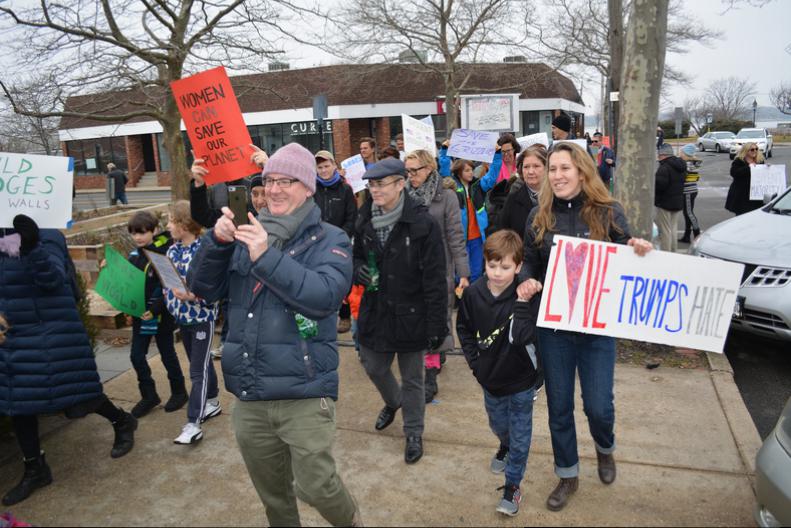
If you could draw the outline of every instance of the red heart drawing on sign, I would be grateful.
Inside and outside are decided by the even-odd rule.
[[[575,250],[571,242],[567,242],[565,251],[566,273],[566,279],[568,288],[569,302],[569,320],[571,320],[578,290],[580,285],[580,281],[588,251],[588,246],[587,242],[581,242]]]

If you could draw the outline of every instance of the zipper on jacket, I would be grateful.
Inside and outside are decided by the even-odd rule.
[[[407,265],[411,267],[411,260],[410,241],[410,237],[407,235],[405,238],[405,243],[407,255]]]
[[[303,355],[303,360],[308,378],[311,379],[315,378],[315,370],[308,350],[308,346],[305,340],[300,339],[300,348]]]

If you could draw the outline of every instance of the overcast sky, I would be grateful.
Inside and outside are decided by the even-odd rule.
[[[668,54],[668,62],[688,75],[691,82],[689,86],[674,86],[669,93],[669,97],[661,103],[664,109],[682,105],[686,97],[702,93],[711,81],[731,76],[746,77],[757,84],[756,99],[760,105],[769,105],[769,91],[783,81],[791,83],[791,0],[772,0],[762,7],[749,6],[749,0],[738,1],[741,7],[728,10],[722,0],[691,0],[684,3],[684,11],[694,16],[695,20],[722,32],[722,38],[707,47],[694,44],[686,55]],[[300,48],[289,50],[288,59],[294,67],[305,67],[338,62],[313,49]],[[588,115],[597,114],[600,95],[598,82],[586,82],[582,87]],[[324,4],[335,4],[339,0],[324,0]]]
[[[681,106],[686,96],[702,92],[711,81],[728,76],[746,77],[757,84],[756,99],[759,105],[770,105],[768,92],[782,82],[791,83],[791,0],[775,0],[762,7],[743,7],[725,12],[721,0],[694,0],[685,3],[685,9],[705,23],[709,27],[723,32],[722,39],[711,47],[695,46],[687,55],[668,55],[667,61],[687,73],[692,81],[691,87],[676,87],[671,91],[670,106]]]

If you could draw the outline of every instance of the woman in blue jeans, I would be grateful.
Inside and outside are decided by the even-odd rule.
[[[574,417],[575,374],[579,373],[584,409],[596,448],[599,478],[606,484],[613,483],[616,475],[613,453],[615,448],[613,386],[615,358],[615,340],[610,337],[538,328],[539,354],[544,371],[556,475],[560,481],[547,500],[547,507],[553,511],[561,510],[578,487],[579,462]],[[548,167],[542,188],[552,191],[539,193],[539,205],[530,212],[524,237],[524,251],[523,277],[529,277],[519,285],[520,297],[529,297],[541,291],[555,234],[631,245],[640,256],[653,249],[649,241],[632,237],[622,206],[612,198],[598,175],[591,157],[581,147],[568,143],[559,143],[549,152]]]

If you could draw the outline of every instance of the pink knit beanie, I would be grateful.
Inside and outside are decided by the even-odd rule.
[[[262,174],[264,178],[271,174],[279,174],[297,179],[302,183],[313,193],[315,192],[317,170],[314,155],[304,147],[297,143],[289,143],[279,149],[269,158],[264,167]]]

